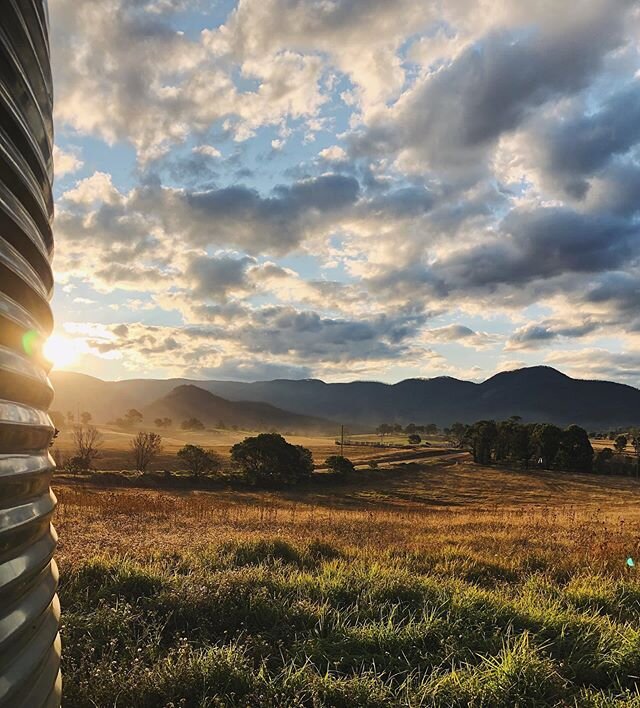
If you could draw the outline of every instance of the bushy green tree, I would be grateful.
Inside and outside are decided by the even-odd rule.
[[[281,435],[274,433],[263,433],[253,437],[249,437],[231,447],[231,459],[233,464],[250,479],[256,483],[271,486],[294,484],[309,477],[313,470],[313,465],[311,451],[301,446],[288,443]]]
[[[622,453],[625,451],[628,441],[627,435],[621,434],[616,436],[614,443],[614,447],[617,453]]]
[[[592,472],[594,452],[586,431],[582,428],[576,425],[571,425],[562,432],[559,449],[556,458],[556,466],[561,469],[569,471],[584,472]]]
[[[594,470],[600,474],[606,474],[610,472],[611,463],[614,457],[614,453],[612,449],[607,447],[600,450],[597,454],[594,461]]]
[[[344,479],[355,472],[355,466],[351,460],[341,455],[332,455],[325,460],[325,464],[329,471],[336,476]]]
[[[498,434],[496,423],[492,420],[485,420],[476,422],[466,430],[465,439],[472,451],[474,462],[481,464],[490,464],[491,462]]]
[[[532,453],[536,460],[541,460],[541,465],[545,468],[551,468],[555,461],[559,449],[562,436],[562,431],[559,427],[552,424],[544,423],[534,425],[531,435]]]
[[[448,433],[445,428],[445,434],[452,436],[458,445],[462,445],[468,430],[468,426],[460,422],[454,422],[448,430]]]
[[[533,451],[532,434],[534,426],[522,424],[516,415],[508,419],[497,424],[497,432],[495,456],[496,461],[508,461],[518,462],[527,468]]]

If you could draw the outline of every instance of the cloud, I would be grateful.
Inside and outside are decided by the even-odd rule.
[[[319,157],[329,162],[340,162],[346,160],[347,154],[343,148],[335,145],[324,149],[319,152]]]
[[[86,273],[94,273],[111,284],[121,277],[122,284],[146,280],[151,288],[156,278],[169,277],[182,265],[187,255],[185,248],[226,247],[234,246],[252,254],[285,254],[299,247],[306,237],[318,230],[325,230],[341,212],[354,204],[359,196],[359,184],[354,178],[337,175],[327,175],[276,187],[270,196],[264,197],[255,190],[241,186],[195,191],[167,188],[154,183],[122,193],[115,189],[109,175],[95,173],[64,193],[58,212],[57,226],[61,270],[77,270],[80,261],[84,264]]]
[[[228,312],[224,324],[211,324],[174,327],[132,323],[106,326],[90,324],[68,325],[67,330],[82,341],[93,355],[122,358],[130,369],[142,365],[171,374],[186,371],[228,376],[233,370],[244,378],[253,378],[258,371],[287,372],[308,375],[313,371],[346,372],[358,370],[365,362],[369,365],[382,368],[396,361],[415,360],[440,361],[442,357],[428,349],[414,346],[411,341],[421,322],[415,318],[400,317],[394,318],[378,317],[359,321],[325,317],[313,311],[284,306],[269,306],[256,309],[236,309],[235,317]]]
[[[66,151],[54,144],[53,155],[55,170],[55,174],[60,177],[76,172],[83,167],[84,163],[78,156],[77,151]]]
[[[599,348],[592,348],[579,351],[553,352],[545,359],[548,363],[561,368],[571,376],[588,379],[612,379],[633,385],[637,387],[640,383],[640,351],[614,352]]]
[[[452,324],[441,327],[432,329],[428,329],[424,331],[424,337],[427,342],[431,341],[442,342],[454,342],[464,346],[478,349],[482,349],[494,346],[499,342],[499,337],[485,332],[477,332],[466,326],[457,324]]]
[[[587,114],[580,112],[567,121],[552,123],[543,139],[546,153],[546,169],[557,178],[563,181],[565,190],[573,197],[583,197],[589,185],[584,181],[584,177],[596,173],[612,161],[614,157],[625,153],[640,140],[640,83],[636,80],[606,99],[598,111]]]
[[[206,41],[214,52],[230,55],[240,62],[250,60],[264,62],[284,51],[293,50],[306,54],[326,53],[340,70],[348,74],[361,91],[361,99],[367,104],[376,104],[401,90],[405,75],[397,50],[406,36],[408,26],[418,32],[433,14],[427,3],[415,3],[408,0],[397,0],[392,4],[383,0],[352,0],[329,3],[319,3],[312,0],[242,0],[221,29],[205,33]]]
[[[97,350],[132,370],[206,371],[259,377],[261,372],[341,376],[388,376],[392,366],[419,375],[427,371],[480,373],[468,366],[459,347],[444,346],[448,359],[430,347],[455,343],[482,353],[481,370],[492,370],[512,351],[526,352],[531,363],[588,340],[590,347],[634,348],[640,332],[638,197],[640,186],[640,107],[636,41],[640,12],[629,0],[579,0],[573,4],[453,0],[447,3],[374,0],[238,0],[226,13],[184,0],[50,1],[57,131],[78,147],[55,152],[58,172],[68,174],[56,205],[56,265],[63,319],[89,299],[105,303],[100,320],[127,319],[126,329],[92,334]],[[100,169],[69,186],[69,177],[85,163]],[[628,379],[621,360],[601,358]],[[492,334],[498,315],[500,335]]]
[[[183,142],[193,133],[205,133],[215,121],[227,121],[227,127],[238,140],[246,140],[262,125],[277,125],[284,119],[315,115],[324,100],[319,86],[323,66],[319,58],[286,51],[262,61],[244,60],[241,69],[244,76],[258,80],[258,88],[243,90],[234,83],[232,68],[208,48],[202,37],[192,39],[172,27],[169,16],[180,7],[172,2],[160,12],[150,3],[134,3],[123,0],[109,0],[78,4],[72,0],[54,0],[51,4],[53,74],[56,80],[56,119],[82,133],[98,135],[109,143],[124,140],[134,145],[141,160],[146,161],[164,154],[173,144]]]
[[[538,324],[532,323],[516,329],[509,339],[505,347],[505,351],[535,349],[562,338],[576,339],[585,337],[595,332],[598,328],[598,323],[590,321],[574,324],[555,321],[547,321]]]
[[[388,110],[382,111],[360,132],[350,137],[351,153],[356,156],[388,154],[395,157],[400,167],[413,172],[436,171],[447,179],[470,180],[486,176],[488,160],[500,136],[519,127],[534,111],[547,103],[581,91],[601,67],[604,56],[623,42],[624,10],[628,3],[619,1],[615,13],[608,4],[596,3],[591,10],[577,17],[572,26],[556,31],[549,27],[514,33],[502,29],[491,32],[469,46],[444,67],[423,77]]]
[[[487,238],[485,242],[444,259],[434,270],[446,286],[452,285],[473,288],[493,288],[500,284],[522,284],[537,278],[548,278],[570,272],[595,272],[618,267],[633,255],[633,243],[639,233],[635,224],[617,218],[604,215],[586,216],[567,209],[550,207],[536,210],[513,210],[502,222],[498,239]]]
[[[189,264],[186,270],[186,276],[192,283],[191,293],[196,297],[220,302],[224,302],[231,292],[241,292],[249,290],[250,286],[247,279],[247,269],[249,265],[255,265],[255,259],[250,257],[236,258],[229,256],[212,257],[202,256],[196,256]]]
[[[211,145],[201,145],[193,148],[191,152],[209,157],[216,158],[221,157],[221,152],[215,147]]]

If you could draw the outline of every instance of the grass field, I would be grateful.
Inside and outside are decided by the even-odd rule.
[[[256,431],[238,430],[224,430],[186,431],[172,429],[170,430],[158,430],[163,439],[163,451],[151,465],[150,470],[175,470],[180,468],[180,463],[176,456],[177,451],[186,444],[198,445],[213,450],[224,459],[228,459],[230,447],[248,436],[256,435]],[[100,456],[95,462],[96,467],[103,470],[116,470],[129,469],[131,465],[130,444],[137,431],[127,431],[111,426],[97,425],[102,438]],[[286,435],[286,439],[293,444],[302,445],[311,449],[316,464],[321,465],[328,456],[336,454],[339,449],[335,442],[340,436],[340,428],[336,425],[336,436]],[[391,453],[383,449],[346,445],[345,454],[356,463],[362,463],[372,459],[383,460]],[[65,457],[74,455],[72,429],[64,429],[55,442],[55,450],[59,450]],[[384,442],[390,444],[406,445],[407,435],[391,437],[386,435]],[[376,434],[365,435],[360,434],[349,437],[353,440],[379,442],[380,438]],[[431,443],[437,446],[445,443],[443,438],[431,438]]]
[[[631,480],[540,473],[532,474],[478,468],[456,456],[418,466],[363,473],[355,484],[285,493],[248,492],[175,493],[134,490],[100,490],[75,484],[56,488],[60,503],[56,522],[60,535],[61,598],[63,606],[65,706],[568,706],[640,706],[640,580],[624,562],[640,550],[640,487]]]

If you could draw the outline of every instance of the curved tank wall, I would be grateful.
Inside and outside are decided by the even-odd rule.
[[[55,431],[46,412],[53,395],[40,349],[53,324],[49,303],[53,282],[51,267],[53,244],[51,225],[53,211],[52,188],[52,87],[50,69],[46,0],[2,0],[0,19],[0,707],[35,708],[60,705],[61,684],[60,673],[59,607],[56,591],[58,575],[53,555],[57,539],[50,521],[57,502],[49,487],[53,468],[48,446]]]

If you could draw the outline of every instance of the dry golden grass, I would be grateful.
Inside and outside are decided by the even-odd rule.
[[[238,430],[226,430],[186,431],[173,429],[169,430],[158,430],[163,439],[163,452],[151,465],[151,470],[175,470],[181,467],[176,455],[177,451],[186,444],[191,444],[214,450],[223,459],[228,459],[231,447],[248,436],[256,435],[256,431]],[[126,431],[110,426],[98,425],[98,429],[102,437],[100,456],[94,464],[101,470],[117,470],[131,468],[130,443],[138,430]],[[321,465],[328,456],[337,454],[340,450],[335,441],[339,438],[339,426],[336,426],[336,436],[286,435],[286,439],[293,444],[302,445],[310,449],[316,464]],[[345,445],[344,454],[358,465],[373,460],[384,462],[390,458],[395,459],[401,451],[359,446]],[[56,440],[54,450],[59,450],[65,457],[74,455],[73,434],[72,428],[62,431]],[[354,440],[378,442],[380,437],[373,435],[358,435],[352,436]],[[385,437],[385,443],[405,444],[407,440],[406,436],[396,436],[395,438]],[[444,440],[433,440],[434,446],[443,445]]]
[[[607,707],[640,705],[640,583],[625,559],[638,556],[640,537],[640,485],[633,480],[548,473],[525,473],[473,466],[460,454],[416,465],[356,474],[351,484],[338,487],[314,486],[287,492],[177,492],[96,488],[80,482],[57,485],[63,624],[65,705],[72,708],[95,706],[219,708],[223,706],[369,707],[405,706],[446,707],[492,706]]]
[[[159,551],[168,552],[202,548],[210,544],[259,536],[275,536],[294,543],[316,539],[374,555],[383,548],[423,553],[449,546],[458,553],[495,559],[511,568],[535,557],[556,558],[557,565],[594,570],[623,570],[627,556],[638,554],[640,541],[640,486],[632,480],[581,475],[515,472],[474,466],[459,456],[448,461],[436,460],[423,466],[362,473],[356,483],[334,488],[315,487],[291,492],[231,491],[207,492],[175,492],[120,489],[106,490],[65,483],[55,489],[59,502],[56,523],[61,538],[59,556],[63,565],[97,553],[123,553],[146,556]]]

